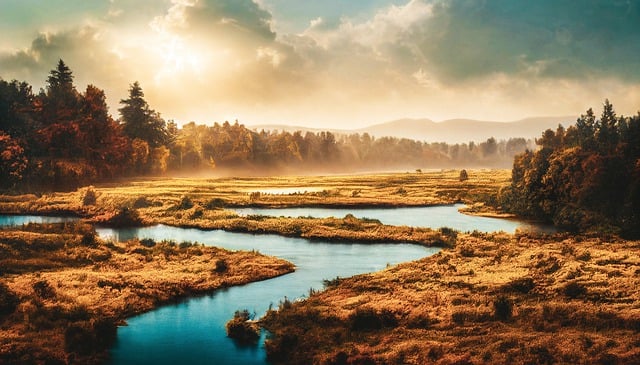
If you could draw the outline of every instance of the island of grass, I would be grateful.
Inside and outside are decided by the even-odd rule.
[[[325,291],[316,293],[303,302],[290,303],[268,314],[261,324],[273,335],[266,343],[267,355],[273,364],[516,364],[640,364],[640,257],[640,242],[609,237],[557,235],[545,236],[473,233],[459,234],[455,248],[418,261],[398,265],[380,272],[331,281]]]
[[[275,277],[294,271],[293,265],[287,261],[262,255],[256,252],[230,251],[188,242],[157,242],[150,240],[134,240],[123,243],[104,242],[96,237],[93,227],[82,223],[34,224],[0,230],[0,363],[47,364],[81,363],[90,364],[103,362],[116,333],[116,326],[124,322],[126,318],[155,308],[162,304],[190,296],[209,293],[217,289]]]
[[[351,215],[342,218],[270,217],[257,215],[241,216],[233,211],[234,207],[258,206],[263,207],[307,207],[312,206],[335,207],[393,207],[442,205],[460,202],[475,203],[474,212],[481,202],[494,202],[499,189],[509,182],[509,172],[505,170],[484,170],[470,171],[468,180],[460,181],[458,170],[436,172],[341,176],[238,178],[210,179],[161,179],[129,182],[118,185],[107,184],[66,193],[59,192],[40,195],[0,196],[0,212],[18,214],[76,215],[95,223],[118,225],[142,225],[163,224],[181,227],[212,229],[259,234],[272,234],[330,241],[371,243],[382,242],[398,242],[447,247],[456,239],[447,231],[414,227],[385,225],[374,219],[357,218]],[[262,190],[274,189],[299,189],[289,194],[262,194]],[[483,212],[497,210],[491,205],[483,205]]]

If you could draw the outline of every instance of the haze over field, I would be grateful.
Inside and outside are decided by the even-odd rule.
[[[387,121],[408,118],[429,118],[436,120],[459,118],[499,121],[519,120],[528,117],[577,115],[609,98],[619,114],[634,115],[640,103],[640,26],[640,5],[638,1],[585,0],[581,2],[548,0],[540,1],[382,0],[303,2],[292,0],[238,0],[70,1],[3,0],[0,4],[0,72],[2,78],[24,80],[38,88],[44,86],[50,69],[61,58],[73,69],[80,91],[89,83],[105,89],[113,114],[120,99],[126,98],[129,85],[138,79],[150,104],[166,119],[206,123],[238,120],[248,125],[285,124],[317,128],[356,129]]]
[[[575,123],[576,117],[571,116],[563,117],[548,117],[528,118],[516,121],[508,122],[483,121],[467,119],[454,119],[438,122],[427,119],[401,119],[373,125],[364,128],[354,129],[331,129],[331,132],[340,135],[347,135],[357,133],[367,133],[374,137],[387,137],[405,138],[420,141],[453,143],[482,142],[492,137],[498,140],[507,140],[511,138],[518,138],[534,139],[540,137],[541,130],[556,129],[559,124],[567,127]],[[250,128],[257,130],[287,131],[293,133],[297,131],[321,132],[321,129],[284,125],[255,125]]]

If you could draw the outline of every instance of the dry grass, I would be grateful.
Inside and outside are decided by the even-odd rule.
[[[547,364],[554,363],[577,364],[640,364],[640,259],[637,254],[640,243],[613,239],[604,241],[598,238],[558,236],[551,238],[497,234],[459,235],[457,247],[416,262],[402,264],[377,273],[353,277],[269,317],[264,324],[276,337],[267,347],[275,364],[476,364],[487,363],[510,364]]]
[[[124,206],[139,216],[141,225],[161,223],[175,226],[257,233],[269,233],[313,239],[367,242],[408,242],[426,245],[451,246],[452,238],[431,229],[387,226],[375,221],[347,217],[343,219],[279,218],[256,216],[239,216],[229,208],[247,206],[281,207],[290,206],[332,206],[336,207],[355,206],[419,206],[465,202],[492,201],[500,187],[509,183],[510,173],[505,170],[485,170],[471,171],[469,180],[460,183],[458,170],[435,172],[346,176],[287,177],[202,179],[163,179],[128,182],[120,185],[106,185],[83,188],[71,193],[54,193],[38,197],[34,195],[0,199],[0,213],[73,214],[87,218],[91,222],[114,223]],[[292,189],[297,191],[289,194],[256,193],[272,189]],[[485,214],[492,209],[485,206],[480,210],[476,204],[474,212]]]
[[[2,267],[5,272],[0,281],[8,295],[0,294],[0,308],[7,298],[17,297],[17,303],[0,311],[0,362],[39,363],[46,361],[70,362],[72,358],[82,363],[99,362],[108,343],[96,343],[101,337],[97,335],[129,316],[150,310],[164,303],[184,297],[212,291],[219,288],[275,277],[293,271],[293,266],[286,261],[250,252],[232,252],[217,248],[164,242],[143,245],[136,240],[125,243],[88,242],[83,224],[60,233],[60,225],[49,225],[45,229],[32,225],[31,232],[8,229],[0,230],[0,249],[3,253]],[[82,336],[96,339],[86,343],[74,338],[74,330]]]
[[[217,203],[229,207],[256,206],[271,207],[318,206],[423,206],[461,202],[471,203],[489,200],[497,194],[498,189],[510,183],[510,170],[477,170],[469,172],[469,180],[459,182],[459,171],[448,170],[437,172],[381,174],[373,175],[290,177],[238,178],[203,179],[172,178],[122,182],[118,184],[108,184],[85,188],[69,193],[54,193],[41,196],[29,195],[17,197],[0,197],[0,211],[6,213],[41,213],[56,214],[68,212],[84,216],[92,216],[114,210],[125,205],[138,208],[143,217],[152,220],[158,213],[179,205],[183,198],[187,197],[200,207],[210,207]],[[83,205],[83,200],[89,189],[96,193],[96,205]],[[271,189],[292,189],[296,191],[288,194],[270,194]]]

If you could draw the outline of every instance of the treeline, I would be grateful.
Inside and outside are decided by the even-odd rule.
[[[171,141],[170,129],[158,113],[149,108],[137,83],[131,85],[129,98],[121,101],[121,120],[116,122],[108,112],[104,91],[92,85],[87,86],[85,92],[79,92],[73,84],[73,73],[61,59],[56,68],[50,72],[46,87],[36,94],[26,82],[0,80],[0,188],[17,188],[21,190],[52,189],[66,189],[96,181],[110,179],[121,176],[164,171],[169,151],[167,146]]]
[[[524,151],[534,142],[521,138],[514,138],[507,141],[497,141],[493,138],[478,144],[471,142],[467,144],[428,143],[413,140],[390,137],[375,138],[367,134],[336,135],[330,132],[318,132],[254,131],[238,123],[216,123],[212,126],[198,125],[192,122],[181,127],[170,149],[169,169],[174,170],[197,170],[214,167],[225,169],[242,169],[246,171],[307,172],[339,172],[399,169],[413,169],[455,167],[508,167],[515,155]]]
[[[169,172],[190,173],[196,171],[232,170],[236,173],[283,173],[336,172],[457,167],[508,167],[515,155],[531,147],[534,142],[519,138],[501,141],[490,138],[484,142],[463,144],[430,143],[389,137],[375,138],[367,134],[335,135],[329,132],[301,132],[253,131],[235,121],[211,126],[190,123],[180,128],[172,121],[167,122],[147,104],[141,86],[136,82],[130,86],[128,98],[120,101],[119,119],[115,120],[108,111],[104,91],[90,84],[83,92],[78,91],[73,82],[74,75],[61,59],[47,78],[46,87],[36,94],[26,82],[0,80],[0,188],[18,190],[70,189],[97,181],[103,181],[125,176],[157,175]]]
[[[535,151],[527,151],[517,156],[513,162],[512,185],[500,193],[500,202],[507,209],[520,215],[552,222],[557,225],[576,230],[595,229],[600,231],[619,232],[631,237],[640,237],[640,113],[632,117],[617,116],[611,103],[607,99],[599,120],[591,108],[578,119],[575,125],[565,129],[560,125],[556,131],[546,130],[536,142],[540,148]]]

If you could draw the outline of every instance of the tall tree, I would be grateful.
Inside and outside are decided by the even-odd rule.
[[[152,110],[144,98],[144,94],[140,84],[136,81],[130,86],[128,99],[124,99],[119,102],[123,105],[119,110],[124,133],[133,140],[138,139],[145,141],[151,147],[158,147],[166,144],[168,137],[165,122],[156,111]]]
[[[69,67],[60,59],[55,69],[51,70],[47,82],[47,88],[46,93],[39,95],[42,106],[42,121],[44,125],[49,125],[57,123],[67,123],[76,119],[79,110],[80,96],[73,84],[73,76]]]

